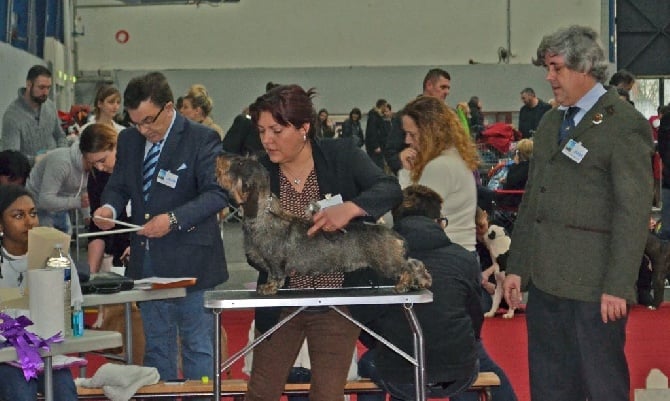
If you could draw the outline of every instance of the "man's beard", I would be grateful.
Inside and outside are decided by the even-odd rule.
[[[31,91],[30,96],[32,101],[37,104],[43,104],[48,99],[48,95],[39,96],[34,96],[33,93],[32,88]]]

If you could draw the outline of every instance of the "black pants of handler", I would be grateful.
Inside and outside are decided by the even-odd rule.
[[[626,318],[607,323],[602,322],[599,302],[586,302],[557,297],[549,294],[538,289],[530,284],[526,314],[528,333],[528,345],[531,400],[536,401],[624,401],[629,401],[630,382],[628,366],[624,352]]]

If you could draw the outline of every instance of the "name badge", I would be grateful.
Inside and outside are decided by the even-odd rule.
[[[169,171],[162,169],[161,169],[158,174],[157,178],[157,182],[167,186],[174,189],[176,186],[178,180],[178,176],[175,174]]]
[[[566,144],[562,151],[562,153],[575,162],[580,163],[588,152],[588,149],[583,146],[581,142],[577,142],[572,139],[570,139]]]
[[[320,209],[324,209],[328,207],[334,206],[340,204],[344,203],[343,202],[342,196],[339,194],[332,196],[329,194],[327,194],[324,199],[321,200],[316,203],[319,205]]]

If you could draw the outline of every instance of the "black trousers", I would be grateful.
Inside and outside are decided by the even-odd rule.
[[[526,313],[528,332],[528,345],[531,399],[535,401],[623,401],[629,401],[630,382],[628,366],[624,352],[626,318],[604,324],[601,319],[599,302],[585,302],[556,297],[538,289],[530,284]]]

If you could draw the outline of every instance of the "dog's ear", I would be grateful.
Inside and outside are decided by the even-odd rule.
[[[496,232],[495,230],[491,230],[488,235],[488,238],[492,240],[496,238]]]

